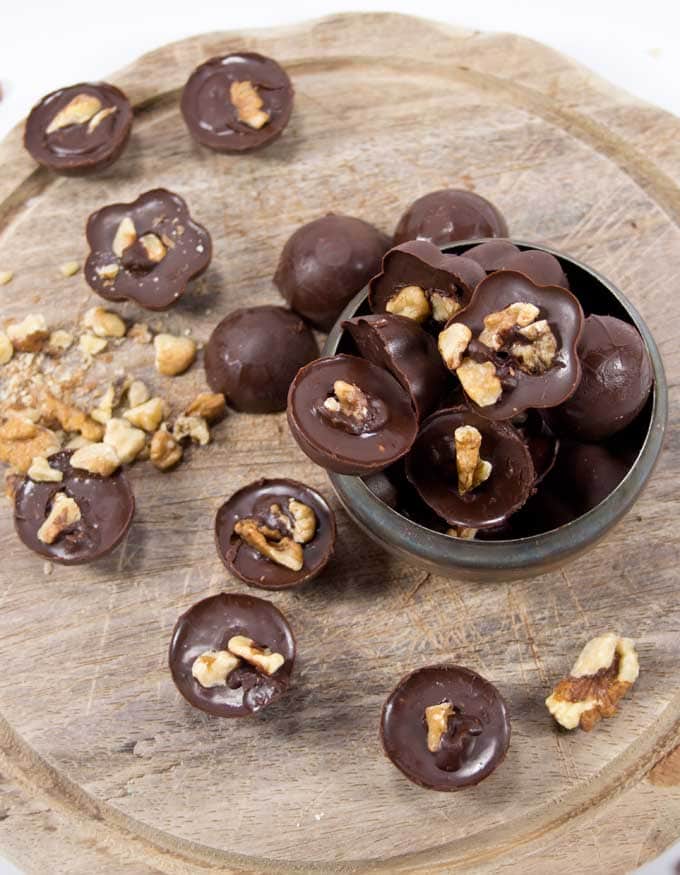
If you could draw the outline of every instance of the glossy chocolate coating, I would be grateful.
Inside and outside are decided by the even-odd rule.
[[[414,321],[405,317],[388,314],[375,314],[357,317],[343,322],[343,327],[349,333],[362,356],[374,364],[387,369],[409,393],[419,419],[424,418],[438,406],[451,379],[443,363],[435,340]]]
[[[243,52],[212,58],[197,67],[190,76],[182,92],[181,111],[190,134],[199,143],[218,152],[229,153],[245,152],[265,146],[279,137],[289,121],[293,106],[294,90],[287,73],[274,60],[253,52]],[[261,128],[255,128],[239,119],[239,114],[231,99],[231,85],[236,82],[251,82],[262,102],[261,111],[268,113],[269,119]]]
[[[176,303],[186,290],[188,282],[205,271],[211,261],[212,247],[210,235],[205,228],[192,220],[186,202],[178,195],[165,189],[154,189],[141,195],[133,202],[112,204],[98,210],[89,217],[86,230],[87,240],[91,250],[85,265],[84,272],[87,283],[102,297],[111,301],[131,300],[148,310],[164,310]],[[118,228],[125,217],[131,219],[136,230],[136,240],[118,256],[112,251]],[[159,262],[150,261],[139,240],[147,234],[153,234],[166,251]],[[115,277],[109,278],[99,272],[108,265],[117,265],[118,271]]]
[[[464,254],[466,258],[474,259],[488,274],[500,270],[515,270],[526,275],[537,285],[556,285],[569,289],[569,283],[560,263],[552,254],[539,250],[521,250],[508,240],[491,240],[468,249]]]
[[[536,410],[528,410],[512,423],[526,442],[533,461],[536,475],[535,487],[541,482],[554,466],[560,446],[560,440],[554,434],[544,419],[544,414]]]
[[[345,355],[337,355],[318,359],[300,370],[291,385],[288,400],[288,421],[291,432],[300,447],[312,461],[328,470],[348,475],[362,475],[384,469],[407,453],[417,434],[417,419],[408,393],[389,372],[364,359]],[[335,381],[343,381],[357,386],[369,397],[370,417],[363,426],[341,415],[332,415],[325,412],[324,403],[333,393]]]
[[[207,381],[212,390],[224,394],[228,404],[237,410],[250,413],[280,412],[286,409],[287,396],[290,384],[298,370],[318,356],[318,347],[312,331],[298,315],[283,307],[266,305],[235,310],[223,319],[214,329],[205,348],[204,363]]]
[[[174,629],[169,649],[169,665],[173,680],[180,693],[192,706],[218,717],[242,717],[258,712],[282,695],[289,685],[295,659],[296,647],[293,633],[284,615],[270,602],[250,595],[221,593],[199,601],[179,617]],[[228,676],[226,685],[204,688],[192,675],[193,662],[207,650],[225,650],[230,639],[238,634],[251,639],[258,645],[280,654],[285,658],[283,665],[270,677],[244,661]]]
[[[494,685],[470,669],[452,664],[426,666],[405,676],[388,698],[382,710],[381,737],[386,755],[411,781],[425,788],[441,791],[456,791],[477,784],[489,775],[504,759],[510,743],[511,730],[505,702]],[[427,743],[426,707],[450,702],[455,710],[449,721],[438,751],[430,752]]]
[[[510,424],[490,421],[465,406],[437,411],[425,421],[406,460],[406,475],[426,504],[450,526],[460,526],[478,529],[496,526],[503,522],[522,506],[530,496],[535,482],[535,472],[531,456],[524,440]],[[472,426],[482,434],[480,458],[492,464],[491,475],[487,480],[463,495],[459,494],[454,432],[460,426]]]
[[[466,190],[444,189],[426,194],[413,202],[400,219],[394,234],[394,241],[396,245],[411,240],[426,240],[440,246],[457,241],[486,237],[506,237],[508,233],[507,223],[498,209],[490,202],[481,196]]]
[[[336,534],[335,515],[325,500],[318,492],[301,483],[287,479],[260,479],[239,490],[222,505],[216,514],[215,531],[217,551],[225,566],[238,577],[250,585],[266,589],[284,589],[301,584],[317,576],[326,566],[334,550]],[[293,571],[264,557],[234,533],[234,525],[239,519],[254,518],[271,528],[280,530],[283,535],[289,535],[271,513],[270,509],[273,504],[278,504],[285,513],[290,498],[301,502],[311,508],[316,516],[317,526],[315,534],[311,541],[303,545],[304,564],[300,571]]]
[[[556,429],[582,441],[600,441],[618,432],[631,423],[644,407],[652,387],[653,377],[651,362],[642,338],[632,325],[610,316],[591,315],[586,319],[578,349],[582,368],[582,377],[579,386],[568,401],[550,412],[550,422]]]
[[[67,565],[87,563],[103,557],[116,547],[128,530],[134,514],[135,502],[131,487],[124,473],[120,469],[109,477],[102,477],[70,466],[71,451],[61,451],[49,457],[49,466],[63,472],[63,480],[59,482],[36,482],[27,477],[20,484],[15,496],[14,519],[17,534],[24,544],[38,554],[52,561]],[[78,504],[82,518],[70,527],[51,544],[45,544],[36,534],[50,512],[53,500],[57,493],[64,493]]]
[[[496,239],[487,241],[476,245],[466,250],[464,254],[466,258],[469,258],[475,261],[484,269],[486,273],[492,273],[498,270],[505,269],[508,261],[518,255],[521,251],[517,246],[508,240],[504,239]]]
[[[45,96],[32,109],[27,119],[24,134],[24,146],[38,163],[58,173],[66,175],[82,175],[103,169],[114,163],[123,151],[129,137],[133,118],[132,108],[126,95],[115,86],[103,83],[82,83],[55,91]],[[91,126],[96,114],[81,123],[67,124],[47,133],[48,129],[59,112],[81,94],[96,98],[101,105],[97,112],[102,112],[110,109],[115,110],[103,116],[99,122]]]
[[[382,257],[390,246],[389,238],[373,226],[360,219],[344,215],[329,214],[306,224],[297,229],[287,241],[282,251],[273,281],[284,298],[294,310],[322,331],[329,331],[346,305],[380,270]]]
[[[448,324],[463,323],[471,329],[473,338],[466,355],[480,362],[492,361],[503,388],[502,396],[495,404],[483,407],[469,403],[484,416],[496,420],[510,419],[530,408],[548,408],[563,403],[574,391],[581,377],[581,365],[576,351],[583,324],[583,313],[578,299],[566,289],[556,286],[538,286],[523,274],[512,271],[499,271],[492,274],[479,284],[467,308],[453,317]],[[519,302],[533,304],[539,308],[538,320],[547,320],[557,342],[558,347],[554,362],[544,373],[528,373],[520,369],[513,357],[503,350],[495,352],[477,340],[484,327],[484,318],[490,314],[501,311],[510,305]]]
[[[446,298],[452,298],[461,306],[465,306],[470,300],[476,286],[486,275],[483,269],[475,262],[463,256],[442,254],[438,247],[426,241],[409,241],[393,248],[386,253],[382,262],[382,271],[371,280],[369,287],[369,303],[374,313],[386,313],[388,303],[402,288],[413,285],[418,286],[427,294],[436,292]]]

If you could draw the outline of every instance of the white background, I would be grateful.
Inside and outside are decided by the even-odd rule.
[[[145,3],[138,0],[44,0],[0,0],[0,81],[5,96],[0,105],[0,138],[19,122],[42,95],[58,87],[85,80],[98,80],[134,60],[137,56],[164,43],[201,32],[288,24],[336,11],[355,10],[399,11],[429,17],[472,29],[510,31],[527,35],[566,53],[624,89],[680,115],[680,0],[498,0],[397,2],[312,2],[305,0],[266,2],[259,0],[163,0]],[[659,875],[673,872],[667,855],[652,868]],[[0,860],[0,875],[17,871]]]

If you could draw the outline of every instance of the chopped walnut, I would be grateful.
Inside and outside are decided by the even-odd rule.
[[[480,458],[480,450],[483,437],[477,428],[470,426],[462,426],[455,429],[454,435],[459,494],[463,495],[475,488],[490,477],[492,467],[490,463]]]
[[[304,563],[303,547],[288,536],[283,536],[277,529],[273,529],[260,523],[256,519],[247,518],[235,522],[234,531],[239,537],[266,558],[293,571],[300,571]]]
[[[35,352],[40,350],[49,336],[45,318],[40,314],[30,314],[20,322],[7,325],[6,332],[15,350],[22,352]]]
[[[113,418],[107,422],[103,441],[115,450],[121,463],[128,464],[138,457],[144,448],[146,441],[145,432],[132,426],[126,419]]]
[[[134,323],[127,332],[127,337],[132,340],[138,343],[143,344],[151,343],[153,338],[147,324],[143,323]]]
[[[226,407],[225,400],[225,396],[221,393],[211,393],[205,392],[199,394],[188,406],[185,410],[185,415],[190,416],[196,415],[202,417],[209,423],[217,421],[224,415]]]
[[[65,432],[80,432],[86,439],[94,441],[101,440],[103,429],[101,425],[88,416],[82,411],[74,406],[66,404],[52,395],[48,394],[43,398],[41,405],[41,413],[46,422],[57,422]]]
[[[105,310],[103,307],[96,306],[88,310],[83,317],[83,325],[94,333],[97,337],[104,338],[114,337],[115,338],[120,338],[124,336],[126,332],[126,327],[124,322],[119,315],[114,312]]]
[[[40,541],[46,544],[51,544],[65,531],[81,519],[80,509],[76,501],[61,491],[55,495],[50,512],[38,530],[37,536]]]
[[[78,261],[73,260],[63,263],[59,266],[59,271],[64,278],[72,277],[79,271],[80,265]]]
[[[90,120],[87,129],[87,133],[90,134],[95,130],[104,119],[117,112],[117,107],[112,106],[99,110]]]
[[[510,347],[510,352],[518,361],[519,368],[526,372],[534,374],[542,374],[552,366],[558,349],[557,341],[547,321],[539,320],[524,328],[520,329],[518,333],[528,340],[527,344],[517,341]]]
[[[574,665],[569,676],[559,682],[545,702],[548,709],[556,721],[567,730],[579,727],[586,731],[592,730],[602,717],[612,717],[616,712],[618,702],[637,679],[639,672],[639,662],[633,639],[620,637],[612,633],[608,633],[591,640],[586,644]]]
[[[12,280],[14,275],[12,271],[6,270],[0,270],[0,286],[7,285]]]
[[[302,502],[292,498],[288,501],[288,509],[294,521],[292,532],[294,541],[299,544],[305,544],[311,541],[314,537],[317,527],[317,520],[316,515],[313,509]]]
[[[158,397],[153,397],[147,401],[124,412],[123,416],[133,425],[148,432],[155,432],[166,415],[166,405],[162,398]]]
[[[456,299],[452,297],[443,295],[437,292],[433,292],[430,297],[430,301],[432,310],[432,316],[435,321],[445,323],[455,315],[460,309],[460,305]]]
[[[468,326],[461,323],[454,323],[440,333],[438,337],[438,348],[444,362],[449,369],[454,371],[461,365],[463,356],[467,349],[472,337],[472,333]]]
[[[112,244],[112,250],[114,254],[120,258],[126,249],[132,245],[137,240],[137,235],[133,220],[126,216],[120,222],[116,231]]]
[[[493,363],[488,361],[480,363],[468,357],[463,360],[455,371],[467,396],[480,407],[490,406],[496,403],[502,395],[502,386]]]
[[[175,466],[182,458],[183,454],[183,449],[181,445],[170,433],[164,430],[160,430],[155,432],[152,438],[150,448],[150,459],[156,468],[162,471],[168,470]]]
[[[242,661],[227,650],[207,650],[196,658],[192,666],[192,675],[203,688],[212,688],[218,686],[225,686],[228,676]]]
[[[120,271],[120,266],[114,262],[108,264],[102,265],[96,268],[96,272],[102,279],[111,281],[115,279]]]
[[[446,734],[448,727],[448,722],[454,711],[453,705],[449,702],[443,702],[440,704],[432,705],[425,708],[425,718],[427,729],[427,744],[428,750],[432,753],[436,753],[440,748],[442,737]]]
[[[11,414],[0,426],[0,460],[12,466],[21,473],[26,473],[35,457],[40,456],[48,457],[59,450],[61,446],[59,438],[52,430],[39,426],[28,417],[17,412]]]
[[[13,356],[14,352],[14,348],[8,336],[4,332],[0,331],[0,365],[7,364]]]
[[[325,400],[324,407],[328,410],[335,413],[341,413],[350,418],[363,422],[368,417],[368,400],[364,392],[357,386],[338,379],[333,386],[333,395]]]
[[[155,356],[155,365],[158,372],[167,376],[174,376],[182,373],[188,369],[196,358],[196,342],[190,338],[174,336],[169,334],[159,334],[154,338]]]
[[[50,466],[47,458],[43,456],[36,456],[33,459],[27,473],[29,478],[37,482],[61,482],[63,479],[63,472]]]
[[[148,233],[139,238],[139,243],[143,248],[149,261],[156,263],[160,263],[167,254],[167,248],[159,237],[153,233]]]
[[[79,342],[79,349],[87,360],[107,349],[108,341],[104,338],[98,337],[90,333],[86,333],[81,336]]]
[[[386,312],[396,315],[400,315],[411,319],[419,323],[425,321],[431,314],[431,307],[426,295],[422,288],[412,285],[403,288],[386,303]]]
[[[76,450],[86,446],[90,445],[95,442],[89,440],[85,438],[81,435],[75,435],[67,441],[64,446],[64,449],[72,450]]]
[[[44,352],[51,356],[57,356],[68,350],[72,345],[74,341],[73,335],[69,332],[61,329],[58,329],[50,333]]]
[[[500,311],[488,314],[484,319],[484,329],[479,336],[479,341],[491,349],[498,351],[503,345],[508,332],[515,328],[523,328],[535,321],[539,314],[539,308],[530,303],[516,302]]]
[[[150,397],[149,391],[146,385],[140,380],[133,380],[127,388],[127,398],[129,405],[133,408],[145,403]]]
[[[469,527],[459,526],[454,526],[456,527],[449,528],[446,533],[448,536],[466,540],[474,540],[479,529]]]
[[[57,113],[55,115],[45,131],[46,134],[50,134],[66,126],[83,124],[91,119],[102,107],[101,101],[95,96],[87,93],[82,93],[77,95]]]
[[[179,416],[175,422],[173,429],[173,437],[178,441],[188,438],[202,446],[208,445],[210,438],[210,432],[206,421],[203,417],[195,416]]]
[[[283,666],[285,659],[283,655],[272,651],[268,648],[264,648],[259,646],[251,639],[245,636],[238,635],[232,637],[227,644],[228,650],[235,655],[240,657],[266,674],[270,676],[274,674]]]
[[[71,457],[70,462],[71,466],[103,477],[107,477],[114,473],[120,466],[120,460],[117,453],[113,447],[106,443],[92,443],[75,451]]]
[[[90,417],[97,422],[104,425],[112,418],[117,394],[114,386],[110,385],[105,391],[98,401],[97,406],[90,411]]]
[[[270,117],[268,112],[262,110],[263,102],[261,97],[252,82],[246,81],[233,81],[230,86],[230,99],[237,112],[238,120],[255,129],[259,129],[268,123]]]

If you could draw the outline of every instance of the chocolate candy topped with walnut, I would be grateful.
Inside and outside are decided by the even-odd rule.
[[[32,110],[27,119],[24,136],[24,145],[36,161],[60,174],[81,175],[105,168],[118,159],[128,139],[133,119],[132,109],[126,94],[108,83],[82,83],[47,94]]]
[[[294,92],[292,84],[286,72],[274,60],[255,53],[243,52],[212,58],[195,69],[185,85],[181,100],[181,111],[191,136],[199,143],[218,152],[241,152],[253,150],[269,144],[279,136],[287,125],[292,111]]]
[[[100,209],[89,217],[86,230],[87,240],[91,250],[84,268],[84,275],[89,285],[103,298],[114,301],[131,300],[150,310],[164,310],[173,305],[185,292],[189,281],[204,272],[210,263],[212,248],[210,235],[205,228],[192,220],[186,203],[179,195],[164,189],[154,189],[139,196],[134,202],[113,204]]]
[[[583,314],[580,303],[573,294],[560,286],[537,286],[526,276],[514,271],[498,271],[480,283],[467,307],[452,318],[438,338],[439,348],[446,366],[459,377],[463,389],[471,404],[485,417],[496,420],[510,419],[530,408],[549,408],[560,404],[573,394],[582,375],[577,348],[583,324]]]
[[[258,712],[280,697],[288,688],[294,664],[296,649],[293,633],[284,615],[268,601],[248,595],[222,593],[196,603],[178,619],[172,637],[169,650],[169,665],[174,683],[184,698],[194,707],[218,717],[242,717]]]
[[[319,493],[299,482],[286,479],[262,479],[248,485],[231,496],[220,508],[216,517],[215,532],[218,554],[226,567],[249,585],[267,589],[283,589],[298,585],[315,577],[325,568],[334,550],[336,530],[334,513]]]

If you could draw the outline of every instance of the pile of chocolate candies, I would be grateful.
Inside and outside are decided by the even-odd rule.
[[[273,281],[290,307],[262,306],[234,310],[216,326],[204,351],[207,381],[235,410],[258,413],[287,410],[291,432],[306,455],[328,470],[362,477],[376,495],[411,520],[456,538],[516,538],[561,526],[598,504],[624,477],[637,451],[636,422],[651,392],[652,371],[645,345],[633,326],[607,313],[587,315],[559,261],[548,253],[511,244],[505,219],[491,203],[470,191],[440,190],[421,197],[402,215],[392,239],[361,219],[330,213],[297,229],[283,248]],[[409,778],[426,787],[449,791],[477,783],[503,761],[511,733],[503,699],[492,684],[464,667],[445,665],[422,668],[403,679],[382,710],[382,735],[386,753]],[[195,604],[175,625],[169,666],[179,691],[195,707],[225,718],[255,713],[279,697],[289,685],[296,643],[285,617],[268,601],[244,594],[221,594]],[[173,306],[212,259],[211,235],[191,218],[186,203],[173,192],[154,188],[133,202],[106,205],[88,219],[86,281],[109,301],[131,300],[153,311]],[[335,545],[335,516],[322,496],[302,483],[282,479],[256,481],[229,498],[216,514],[216,546],[222,562],[247,585],[276,590],[298,585],[322,572]],[[252,52],[210,59],[192,73],[182,93],[181,110],[190,134],[203,146],[221,152],[245,152],[268,145],[281,134],[291,115],[294,91],[286,72],[274,61]],[[30,112],[24,142],[37,161],[60,174],[86,174],[110,165],[121,155],[133,124],[130,103],[120,89],[103,83],[78,85],[49,94]],[[131,521],[135,501],[121,471],[110,479],[72,467],[69,452],[50,458],[76,505],[80,496],[91,518],[81,515],[47,547],[37,535],[64,486],[25,479],[17,494],[17,527],[25,544],[60,563],[95,560],[117,544]],[[342,353],[320,359],[312,328],[328,332],[349,302],[368,284],[368,300],[343,323]],[[96,512],[100,493],[122,509],[102,523]],[[483,237],[491,240],[445,255],[442,246]]]

